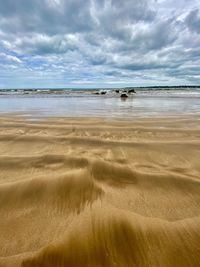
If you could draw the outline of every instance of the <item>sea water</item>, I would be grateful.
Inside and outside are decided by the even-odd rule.
[[[172,116],[189,114],[200,115],[200,89],[189,89],[175,90],[171,89],[167,90],[159,90],[145,89],[141,90],[137,89],[135,94],[131,94],[127,99],[120,99],[120,93],[117,93],[113,90],[107,90],[106,95],[97,95],[94,91],[88,90],[64,90],[63,92],[59,93],[55,91],[51,93],[44,91],[33,92],[31,91],[24,93],[24,91],[13,92],[13,91],[0,94],[0,113],[15,113],[27,116],[58,116],[75,117],[79,116],[88,117],[117,117],[121,118],[144,117]]]

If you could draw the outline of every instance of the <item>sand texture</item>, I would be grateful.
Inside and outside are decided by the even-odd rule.
[[[131,121],[84,118],[75,119],[71,118],[52,118],[39,121],[35,120],[26,120],[19,116],[5,116],[0,118],[0,267],[136,267],[200,267],[200,120],[188,118],[137,119]]]

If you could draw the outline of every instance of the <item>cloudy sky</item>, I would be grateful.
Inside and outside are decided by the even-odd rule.
[[[39,87],[110,87],[158,85],[200,84],[200,0],[194,0],[0,0],[0,88]]]

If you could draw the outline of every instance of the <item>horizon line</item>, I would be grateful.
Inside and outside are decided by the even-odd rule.
[[[0,90],[66,90],[75,89],[90,90],[107,89],[117,89],[132,88],[136,89],[137,88],[200,88],[200,85],[156,85],[154,86],[150,85],[152,86],[130,86],[116,87],[118,86],[112,87],[75,87],[30,87],[32,88],[24,87],[12,87],[14,88],[10,87],[1,87]]]

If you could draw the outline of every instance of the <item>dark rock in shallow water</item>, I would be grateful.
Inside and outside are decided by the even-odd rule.
[[[104,95],[108,92],[104,91],[101,91],[100,94],[102,95]]]
[[[115,90],[116,93],[119,93],[119,90]]]
[[[106,91],[97,91],[92,94],[99,95],[104,95],[108,92]]]
[[[131,93],[136,93],[134,89],[129,89],[128,91],[129,95]]]
[[[127,98],[129,96],[125,93],[122,93],[120,97],[123,98]]]

